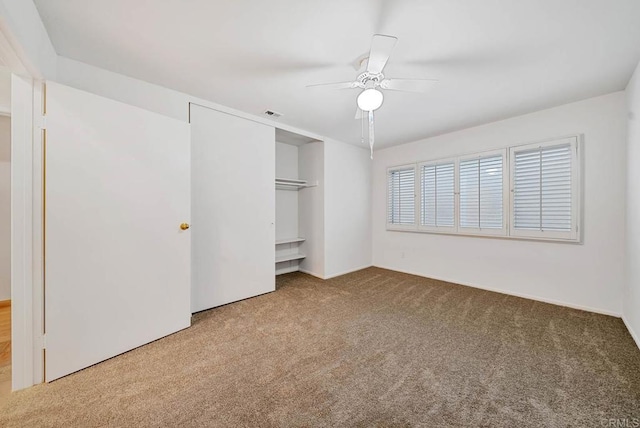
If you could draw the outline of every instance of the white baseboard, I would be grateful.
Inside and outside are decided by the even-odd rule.
[[[569,303],[530,295],[523,293],[512,292],[494,288],[468,283],[460,282],[460,281],[432,276],[425,276],[424,274],[378,265],[373,265],[375,266],[384,269],[437,280],[470,287],[484,290],[537,301],[570,308],[621,318],[621,314],[613,311]]]
[[[307,270],[301,269],[298,271],[311,275],[320,279],[326,280],[334,278],[340,276],[344,275],[364,269],[369,268],[367,267],[371,267],[374,265],[369,264],[346,271],[329,275],[327,276],[321,275]]]
[[[303,273],[308,274],[317,278],[322,279],[326,279],[321,275],[316,273],[308,270],[303,269],[299,269],[299,271]]]
[[[344,275],[361,270],[374,266],[370,264],[369,264],[367,265],[366,265],[345,271],[333,274],[327,276],[326,275],[324,279],[329,279]]]
[[[639,349],[640,349],[640,336],[635,332],[631,326],[631,325],[627,320],[624,315],[621,317],[625,325],[631,336],[634,340]]]
[[[295,272],[300,270],[298,265],[294,266],[288,267],[287,268],[277,269],[275,274],[276,276],[289,273]]]

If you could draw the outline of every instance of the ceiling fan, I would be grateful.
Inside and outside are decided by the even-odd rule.
[[[363,119],[363,111],[368,113],[369,132],[369,143],[371,151],[373,157],[374,133],[374,111],[381,107],[384,100],[383,90],[414,92],[425,92],[438,80],[432,79],[408,79],[386,78],[383,71],[397,41],[397,37],[386,35],[374,34],[369,56],[363,59],[361,65],[367,60],[366,70],[360,73],[354,81],[308,85],[309,88],[320,87],[335,89],[362,89],[356,100],[357,102],[356,119]],[[364,122],[362,136],[364,141]]]

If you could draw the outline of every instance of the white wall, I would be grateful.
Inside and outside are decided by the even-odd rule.
[[[298,218],[300,236],[307,239],[300,246],[300,251],[307,256],[300,263],[300,270],[318,277],[323,278],[325,274],[325,232],[324,225],[325,207],[324,142],[314,142],[300,146],[298,150],[299,156],[298,166],[300,174],[299,178],[311,182],[318,182],[318,186],[304,189],[299,191],[299,213]]]
[[[624,215],[625,207],[626,121],[624,92],[611,94],[420,141],[377,151],[374,158],[373,187],[373,233],[374,265],[444,280],[616,315],[621,314],[624,277],[625,233]],[[386,168],[391,166],[538,141],[572,134],[584,134],[585,155],[584,178],[584,212],[583,245],[573,244],[386,231]]]
[[[194,103],[220,111],[292,132],[310,137],[317,140],[323,140],[322,136],[271,120],[264,116],[253,115],[224,106],[219,104],[171,89],[116,73],[64,57],[59,55],[57,63],[56,81],[69,86],[136,106],[168,116],[186,121],[189,121],[189,103]]]
[[[624,291],[623,306],[623,318],[636,342],[640,347],[640,170],[638,166],[640,162],[640,63],[626,89],[627,99],[628,134],[627,153],[627,205],[626,218],[627,234],[627,283]]]
[[[283,189],[276,189],[276,240],[290,238],[298,237],[298,191]],[[276,178],[298,178],[298,146],[276,142]]]
[[[11,172],[10,153],[11,147],[10,124],[10,118],[5,116],[0,116],[0,301],[11,299],[11,260],[10,256],[11,248],[11,191],[10,187],[11,179]]]
[[[369,149],[347,144],[333,140],[326,140],[324,157],[325,178],[325,279],[367,267],[372,266],[371,221],[371,162]]]
[[[11,73],[8,69],[0,68],[0,114],[10,115],[11,111]]]
[[[55,79],[57,68],[57,54],[53,46],[36,7],[32,0],[0,0],[0,27],[5,35],[10,37],[9,41],[32,77]]]

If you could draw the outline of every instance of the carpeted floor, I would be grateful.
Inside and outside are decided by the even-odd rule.
[[[544,427],[601,427],[611,419],[640,420],[640,352],[619,319],[374,268],[370,268],[324,282],[299,272],[278,277],[277,292],[196,314],[191,328],[54,382],[15,393],[0,411],[0,426],[123,427],[307,426]]]

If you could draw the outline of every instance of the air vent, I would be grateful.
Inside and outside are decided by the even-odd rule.
[[[271,110],[267,110],[263,113],[266,115],[273,118],[278,118],[282,116],[282,114]]]

